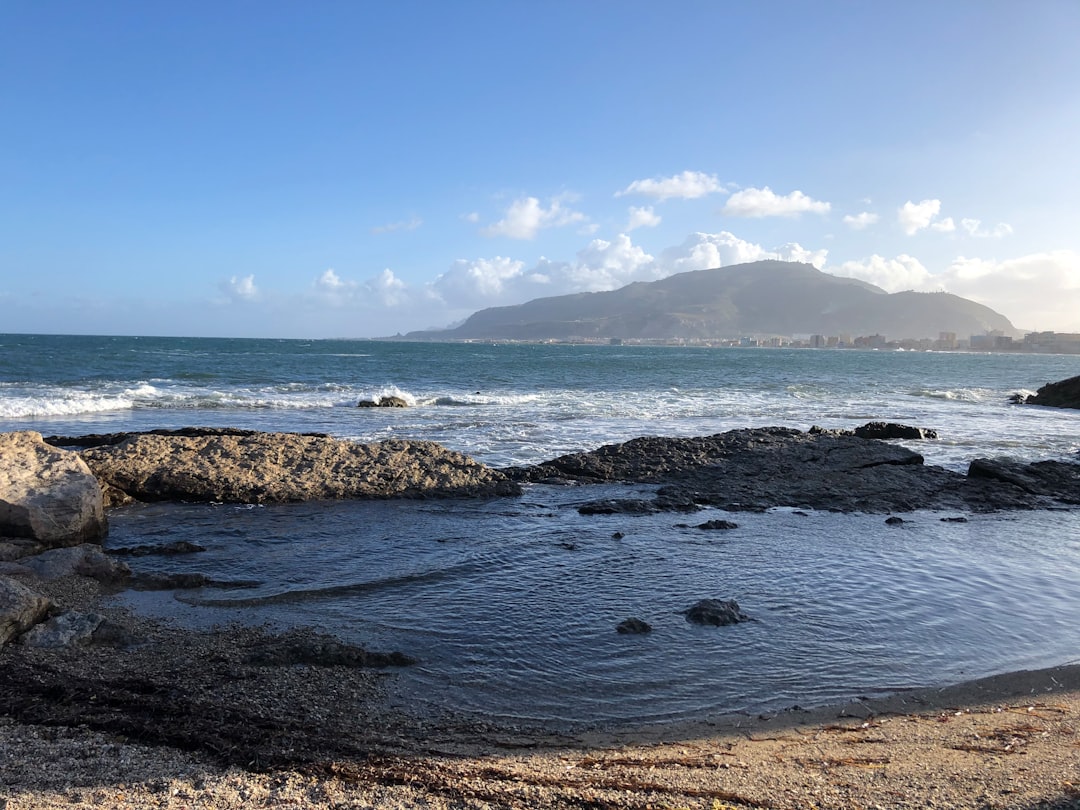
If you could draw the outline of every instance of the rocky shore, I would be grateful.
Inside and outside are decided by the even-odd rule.
[[[593,501],[582,512],[691,511],[706,506],[756,511],[778,506],[885,514],[920,509],[979,511],[1080,505],[1080,464],[977,459],[964,474],[926,465],[918,452],[890,440],[933,441],[930,430],[874,422],[855,432],[758,428],[695,438],[641,438],[525,468],[494,470],[430,442],[391,441],[366,446],[322,436],[207,429],[44,439],[32,432],[0,435],[0,808],[45,807],[705,807],[1080,807],[1080,667],[1066,667],[820,710],[763,717],[712,718],[702,724],[573,734],[481,723],[472,718],[420,713],[395,694],[389,668],[411,665],[407,655],[354,648],[310,630],[281,634],[250,627],[190,633],[109,607],[106,595],[138,584],[124,560],[150,551],[137,546],[106,555],[99,544],[107,529],[107,508],[135,499],[262,503],[328,498],[509,497],[530,483],[644,482],[658,485],[653,498]],[[194,545],[168,553],[198,553]]]

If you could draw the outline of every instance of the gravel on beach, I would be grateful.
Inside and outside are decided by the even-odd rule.
[[[988,808],[1024,810],[1080,808],[1080,665],[1013,673],[940,689],[921,689],[842,705],[757,716],[728,716],[687,723],[569,733],[498,725],[448,713],[434,714],[402,701],[392,688],[392,669],[348,666],[266,666],[252,653],[284,638],[266,628],[235,627],[197,632],[149,621],[103,604],[98,585],[74,578],[52,585],[49,595],[73,609],[98,609],[140,641],[136,646],[53,651],[9,645],[0,652],[0,808],[545,808]]]

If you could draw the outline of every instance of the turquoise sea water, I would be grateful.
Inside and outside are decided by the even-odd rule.
[[[816,702],[1080,659],[1080,515],[1073,510],[969,517],[968,523],[943,523],[937,513],[916,513],[901,527],[885,527],[883,517],[785,511],[729,516],[740,528],[720,535],[675,527],[685,516],[579,516],[576,503],[601,496],[597,490],[535,486],[521,498],[484,502],[318,503],[274,506],[160,505],[128,507],[111,515],[110,546],[192,539],[209,551],[180,560],[139,558],[138,566],[261,581],[255,590],[217,590],[121,597],[142,610],[196,625],[238,620],[313,625],[372,647],[401,649],[423,662],[397,676],[402,686],[442,706],[545,721],[588,722],[670,718]],[[0,428],[66,435],[196,425],[321,432],[363,441],[394,437],[433,439],[495,466],[533,462],[641,435],[702,435],[745,426],[846,427],[882,418],[937,429],[941,439],[916,446],[929,462],[961,470],[976,456],[1075,459],[1080,451],[1080,412],[1010,406],[1008,395],[1080,373],[1080,357],[794,350],[24,336],[0,335]],[[697,628],[677,611],[708,597],[735,598],[756,621],[729,628]],[[408,409],[357,409],[356,401],[387,392],[405,397]],[[633,614],[655,625],[648,637],[619,636],[613,626]]]

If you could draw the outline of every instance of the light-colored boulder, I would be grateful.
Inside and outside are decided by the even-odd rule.
[[[0,535],[35,539],[47,547],[67,546],[101,538],[107,529],[103,506],[101,489],[96,478],[77,453],[50,446],[43,441],[40,433],[28,431],[0,434]]]
[[[520,494],[520,488],[501,473],[433,442],[394,440],[363,444],[321,436],[275,433],[210,434],[206,435],[139,434],[117,444],[86,449],[82,456],[104,485],[114,487],[140,500],[186,500],[254,503],[346,498],[491,496]]]
[[[46,618],[53,603],[46,597],[38,594],[11,578],[0,576],[0,647]]]
[[[91,578],[106,584],[122,582],[130,576],[130,568],[125,564],[116,560],[104,553],[100,546],[93,544],[83,544],[75,547],[48,550],[33,557],[21,559],[19,563],[41,579],[49,581],[71,576],[82,576]]]

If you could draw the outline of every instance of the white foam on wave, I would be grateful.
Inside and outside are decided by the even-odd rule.
[[[0,398],[0,418],[7,419],[58,416],[67,416],[125,410],[130,410],[135,406],[131,397],[99,395],[82,392],[65,391],[60,396],[21,396]]]

